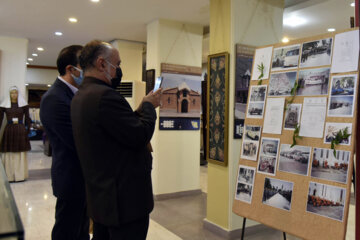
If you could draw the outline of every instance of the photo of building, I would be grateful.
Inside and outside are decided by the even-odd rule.
[[[308,174],[308,166],[310,157],[311,147],[303,146],[296,145],[291,148],[289,144],[281,144],[280,152],[279,165],[278,169],[281,171],[293,173],[307,176]]]
[[[284,181],[276,179],[269,178],[265,178],[263,197],[262,198],[262,203],[267,205],[281,209],[290,211],[291,209],[292,193],[294,184],[291,182]]]

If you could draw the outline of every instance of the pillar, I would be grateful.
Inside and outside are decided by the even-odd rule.
[[[241,228],[242,218],[232,213],[232,206],[235,192],[237,175],[241,144],[241,140],[233,139],[234,117],[235,69],[235,44],[239,43],[247,45],[260,46],[280,42],[282,37],[282,20],[283,16],[284,0],[210,0],[210,54],[214,54],[226,51],[230,53],[229,90],[229,152],[228,166],[222,166],[209,163],[208,168],[208,181],[207,214],[204,226],[212,229],[224,235],[236,235],[239,228]],[[247,227],[258,224],[252,221],[247,221]]]
[[[158,120],[152,141],[153,151],[153,169],[152,174],[154,195],[158,198],[171,195],[171,196],[196,192],[200,192],[200,131],[159,131]],[[201,67],[203,30],[202,25],[186,24],[179,22],[167,20],[155,20],[147,25],[147,69],[155,69],[155,76],[160,76],[161,72],[160,67],[161,63],[166,63],[191,66],[196,67]],[[159,116],[159,110],[157,109],[158,118]]]

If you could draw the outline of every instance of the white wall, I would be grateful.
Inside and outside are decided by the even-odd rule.
[[[27,68],[26,77],[25,83],[32,84],[45,84],[43,85],[53,84],[59,74],[57,70],[53,69],[47,69],[31,68]]]
[[[153,169],[152,173],[154,193],[155,195],[200,189],[200,131],[159,131],[158,120],[157,122],[154,135],[152,140],[152,144],[154,151]],[[157,77],[160,75],[160,63],[166,63],[202,67],[202,26],[186,24],[165,20],[157,20],[147,25],[147,69],[155,69]]]

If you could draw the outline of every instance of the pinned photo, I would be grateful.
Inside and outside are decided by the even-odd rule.
[[[343,222],[345,202],[346,196],[346,189],[324,184],[317,183],[313,182],[310,182],[309,187],[307,205],[306,211],[311,213],[332,219]]]
[[[257,126],[247,125],[245,127],[245,135],[244,140],[260,141],[261,130],[261,126]]]
[[[289,130],[295,130],[295,128],[299,123],[300,125],[300,120],[302,104],[289,104],[285,112],[285,118],[284,125],[284,129]]]
[[[259,86],[251,86],[250,95],[250,102],[264,102],[266,97],[266,93],[267,87],[266,85],[261,85]]]
[[[297,90],[297,95],[300,96],[328,95],[328,88],[330,72],[330,68],[318,68],[320,69],[315,69],[301,70],[299,73],[298,83],[299,87]]]
[[[264,107],[264,103],[249,103],[248,105],[247,118],[263,118]]]
[[[322,39],[320,40],[303,43],[302,50],[300,67],[313,67],[326,65],[330,65],[331,63],[332,44],[333,40],[332,38],[328,38],[326,39]]]
[[[333,123],[327,122],[325,128],[325,134],[324,143],[331,144],[331,141],[336,138],[336,136],[339,132],[340,130],[344,132],[347,127],[347,133],[350,134],[352,134],[352,124],[350,123]],[[348,138],[344,139],[341,140],[340,145],[350,145],[351,139],[351,135]]]
[[[290,69],[297,68],[299,63],[300,49],[300,44],[296,45],[294,45],[277,48],[274,49],[274,51],[272,61],[272,71],[277,71]]]
[[[253,191],[253,187],[255,178],[255,168],[242,165],[240,165],[239,168],[238,176],[237,187],[235,195],[235,199],[248,203],[251,203]]]
[[[318,178],[326,180],[338,182],[346,184],[347,183],[349,162],[350,160],[350,152],[348,151],[336,150],[336,154],[335,157],[332,149],[314,148],[312,160],[311,177]]]
[[[268,96],[290,96],[292,88],[293,88],[296,81],[297,76],[297,72],[285,72],[283,73],[275,73],[271,74],[269,84]]]
[[[289,144],[281,144],[279,161],[279,165],[278,167],[279,171],[287,172],[306,176],[308,175],[308,167],[310,160],[311,147],[306,146],[302,146],[296,145],[291,148]]]
[[[242,144],[241,157],[242,158],[249,160],[255,161],[257,160],[257,156],[259,144],[259,142],[255,141],[248,141],[244,140]]]
[[[258,169],[257,167],[258,172],[270,175],[275,175],[278,151],[280,143],[280,139],[266,138],[263,137],[261,140],[261,145],[259,154]]]
[[[292,182],[284,181],[277,179],[268,178],[266,177],[265,179],[263,196],[262,201],[262,203],[270,206],[284,210],[290,211],[291,209],[291,205],[293,188],[294,184]]]

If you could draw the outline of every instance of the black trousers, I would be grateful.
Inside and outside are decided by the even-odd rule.
[[[89,240],[89,219],[86,212],[86,202],[85,197],[83,198],[65,199],[57,198],[55,214],[55,223],[52,232],[52,240]]]
[[[94,229],[93,240],[145,240],[147,235],[149,224],[149,214],[145,217],[135,221],[123,224],[117,227],[108,227],[98,223],[94,222]]]

